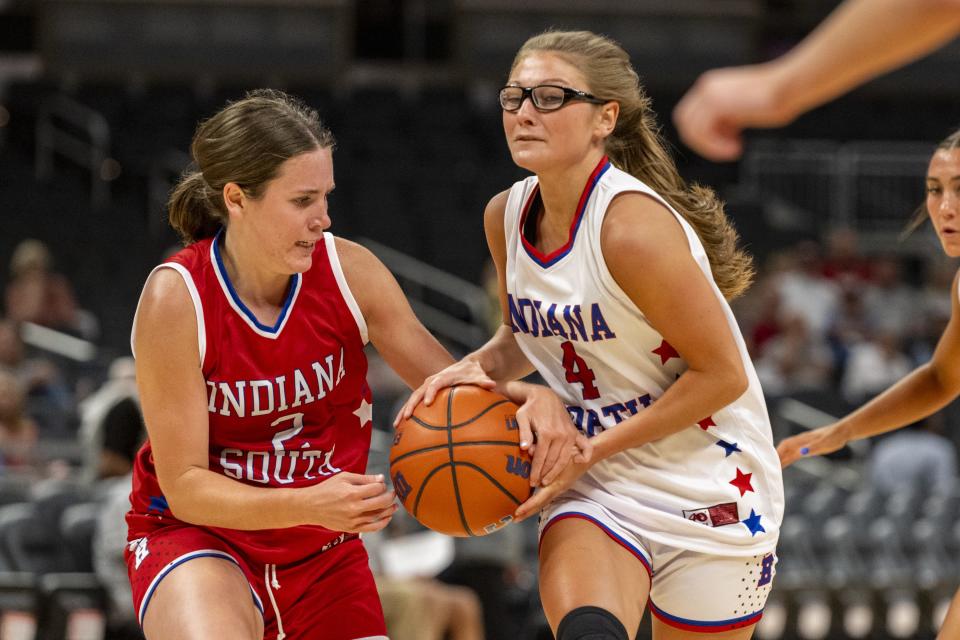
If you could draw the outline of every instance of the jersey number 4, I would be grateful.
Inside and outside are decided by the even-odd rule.
[[[576,353],[573,343],[569,341],[565,341],[561,345],[563,352],[562,364],[564,368],[566,381],[570,383],[576,383],[582,385],[582,394],[584,400],[596,399],[600,397],[600,393],[594,383],[596,376],[594,372],[589,368],[585,360]]]

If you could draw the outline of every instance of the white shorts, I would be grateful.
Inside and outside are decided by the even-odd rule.
[[[651,613],[663,622],[675,628],[703,633],[720,632],[749,626],[760,620],[775,574],[776,555],[772,552],[747,557],[708,554],[680,549],[652,541],[641,532],[600,505],[577,494],[569,494],[550,503],[540,515],[540,537],[555,522],[568,518],[579,518],[595,524],[613,540],[634,554],[646,569],[651,581],[649,604]]]

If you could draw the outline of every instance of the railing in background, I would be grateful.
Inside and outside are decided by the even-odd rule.
[[[765,199],[776,198],[800,209],[808,219],[822,221],[834,227],[851,227],[867,235],[884,234],[895,236],[900,233],[923,198],[923,176],[934,143],[912,142],[860,142],[843,144],[825,141],[760,141],[749,148],[741,165],[741,185]]]
[[[109,155],[111,135],[109,125],[103,115],[63,95],[57,95],[43,102],[38,115],[36,127],[36,178],[41,181],[49,179],[53,173],[55,156],[59,155],[69,160],[89,174],[91,193],[91,204],[98,209],[107,206],[111,199],[109,181],[119,176],[119,165]]]
[[[476,285],[368,238],[362,237],[356,240],[375,254],[397,278],[404,290],[416,314],[428,329],[439,337],[467,351],[471,351],[482,345],[490,336],[485,324],[488,314],[488,301],[484,290]]]

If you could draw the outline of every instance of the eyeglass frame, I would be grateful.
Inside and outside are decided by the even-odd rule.
[[[535,109],[540,112],[550,112],[558,110],[565,106],[572,100],[577,100],[593,104],[604,104],[609,101],[597,97],[589,93],[560,85],[550,84],[542,84],[529,87],[523,87],[512,84],[502,86],[498,93],[498,99],[501,109],[509,113],[516,113],[521,109],[524,101],[529,97]],[[533,91],[542,87],[546,87],[563,90],[563,99],[557,107],[553,108],[543,108],[537,105],[537,101],[534,97]],[[503,104],[503,92],[507,89],[519,89],[522,91],[520,101],[515,109],[507,109]]]

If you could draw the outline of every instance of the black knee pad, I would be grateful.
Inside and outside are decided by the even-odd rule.
[[[610,612],[600,607],[584,606],[572,610],[563,618],[558,626],[557,635],[557,640],[630,640],[623,624]]]

